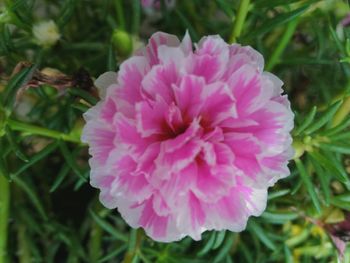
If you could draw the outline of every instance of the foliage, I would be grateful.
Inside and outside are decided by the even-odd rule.
[[[346,0],[258,0],[254,1],[238,0],[192,1],[178,0],[175,9],[168,9],[164,4],[150,16],[149,11],[142,9],[138,0],[64,0],[60,1],[38,0],[5,0],[0,12],[0,206],[0,263],[21,262],[276,262],[337,262],[338,253],[330,238],[329,225],[343,221],[350,209],[350,142],[350,95],[349,68],[350,29],[340,23],[350,10]],[[267,210],[260,218],[250,218],[247,229],[241,233],[221,232],[206,232],[199,243],[187,238],[179,242],[165,244],[153,242],[140,231],[130,229],[117,212],[105,209],[98,203],[98,192],[88,185],[89,169],[87,147],[80,143],[79,136],[83,124],[82,113],[97,102],[91,78],[109,70],[115,70],[128,55],[130,48],[136,48],[154,32],[160,30],[183,36],[186,28],[196,42],[204,35],[215,34],[258,49],[265,56],[267,68],[282,79],[296,115],[294,136],[295,159],[290,163],[291,176],[278,182],[270,191]],[[60,38],[54,46],[41,46],[35,40],[31,29],[41,20],[53,20],[58,26]],[[350,248],[343,257],[344,262],[350,262]],[[34,81],[45,75],[48,81]]]

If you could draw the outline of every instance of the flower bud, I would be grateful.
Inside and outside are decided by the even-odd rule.
[[[125,31],[116,29],[113,33],[112,36],[112,41],[113,45],[115,48],[118,56],[124,57],[128,57],[132,52],[133,48],[133,41],[130,35],[126,32]]]
[[[35,41],[37,44],[47,48],[52,46],[56,44],[60,37],[59,29],[58,28],[54,21],[50,20],[48,21],[43,21],[38,23],[34,25],[32,31],[35,38]]]

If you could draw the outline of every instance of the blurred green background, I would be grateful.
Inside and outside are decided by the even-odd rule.
[[[350,185],[349,180],[350,164],[349,97],[350,81],[350,9],[347,1],[339,0],[177,0],[173,6],[161,1],[154,7],[143,8],[139,0],[4,0],[0,5],[0,251],[0,263],[60,262],[250,262],[350,262],[350,249],[344,248],[350,237]],[[250,218],[247,230],[241,233],[221,232],[205,232],[200,243],[188,239],[168,244],[157,243],[146,237],[143,232],[130,229],[116,211],[107,210],[98,203],[98,191],[88,184],[89,169],[87,147],[78,141],[83,124],[82,113],[97,101],[93,80],[105,71],[114,70],[135,50],[145,44],[153,32],[163,31],[183,37],[187,29],[195,43],[204,35],[218,34],[225,39],[252,46],[264,55],[267,69],[282,79],[296,115],[296,127],[293,132],[294,144],[297,154],[290,166],[292,172],[291,176],[278,182],[270,191],[267,210],[260,218]]]

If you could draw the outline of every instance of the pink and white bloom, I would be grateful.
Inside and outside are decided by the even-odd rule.
[[[201,239],[201,234],[207,230],[228,230],[237,232],[244,230],[249,216],[258,216],[265,210],[267,199],[267,189],[279,179],[289,175],[288,161],[293,155],[290,132],[293,127],[293,116],[287,96],[282,94],[282,81],[272,74],[263,71],[264,61],[260,53],[248,46],[229,45],[219,36],[203,37],[194,49],[188,33],[181,42],[176,36],[158,32],[151,37],[147,46],[122,64],[118,73],[109,72],[104,74],[95,82],[101,90],[102,100],[85,114],[86,125],[83,131],[82,140],[89,144],[91,175],[91,185],[101,190],[100,200],[109,209],[117,208],[129,225],[135,228],[142,227],[150,237],[157,241],[170,242],[189,236],[196,240]]]

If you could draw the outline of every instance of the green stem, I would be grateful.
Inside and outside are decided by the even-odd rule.
[[[90,238],[89,250],[90,258],[90,262],[93,263],[98,262],[99,259],[101,255],[101,247],[102,235],[102,231],[101,227],[99,227],[97,223],[93,222],[91,227]]]
[[[6,263],[7,261],[7,249],[8,227],[9,211],[10,197],[10,185],[9,181],[5,178],[3,174],[2,175],[0,171],[0,263]]]
[[[350,96],[346,97],[348,98],[345,98],[342,104],[336,113],[335,112],[334,118],[333,118],[331,127],[334,127],[341,123],[349,114],[350,112]]]
[[[7,123],[12,130],[19,131],[27,134],[34,135],[39,135],[51,138],[64,140],[65,141],[81,144],[80,138],[75,135],[67,134],[58,131],[52,130],[45,128],[17,121],[12,119],[7,119]]]
[[[234,22],[232,30],[228,41],[230,42],[228,43],[234,43],[239,36],[240,36],[246,17],[249,9],[250,1],[251,0],[241,0],[237,14],[236,18]]]
[[[90,260],[89,262],[93,263],[98,262],[99,259],[101,255],[101,251],[102,233],[102,228],[94,221],[93,220],[91,227],[90,235],[89,248],[89,252]],[[100,204],[96,201],[94,205],[94,209],[96,213],[97,215],[98,213],[98,212],[101,208]]]
[[[132,4],[133,13],[132,26],[131,32],[136,35],[138,35],[140,23],[140,10],[141,12],[140,1],[138,0],[134,0]]]
[[[268,63],[267,62],[266,70],[269,71],[279,62],[281,54],[282,54],[290,40],[293,35],[295,31],[299,21],[299,17],[295,19],[288,23],[286,30],[274,51]]]
[[[26,226],[22,224],[21,223],[18,227],[18,254],[19,262],[22,263],[26,263],[31,261],[31,258],[30,249],[28,245],[28,241],[26,235]]]
[[[138,228],[140,229],[135,230],[131,230],[129,240],[129,248],[124,258],[123,263],[129,263],[133,262],[134,258],[137,256],[140,249],[141,243],[142,243],[143,233],[142,229]]]
[[[121,30],[125,30],[125,20],[124,16],[122,0],[115,0],[115,6],[117,15],[118,25]]]

